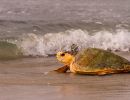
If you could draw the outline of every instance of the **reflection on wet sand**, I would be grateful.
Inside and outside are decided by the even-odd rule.
[[[11,61],[4,61],[0,62],[0,100],[52,100],[58,100],[56,99],[62,100],[60,99],[67,100],[97,100],[129,100],[130,90],[130,75],[129,73],[125,74],[117,74],[102,76],[81,75],[76,75],[72,73],[60,74],[56,72],[51,71],[60,66],[61,66],[54,57],[49,57],[47,58],[29,58],[19,59]],[[120,53],[120,55],[125,56],[128,60],[130,56],[127,54]]]

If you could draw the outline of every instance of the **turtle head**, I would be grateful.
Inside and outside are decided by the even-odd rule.
[[[74,59],[76,54],[77,54],[79,50],[77,45],[76,44],[72,44],[71,47],[71,51],[59,52],[58,52],[56,56],[59,61],[67,65],[70,65]]]
[[[56,56],[59,61],[67,65],[70,65],[74,59],[74,56],[68,52],[58,52]]]

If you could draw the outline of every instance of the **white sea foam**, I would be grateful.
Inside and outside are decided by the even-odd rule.
[[[115,51],[115,50],[124,51],[129,51],[130,49],[130,32],[127,32],[129,31],[123,29],[119,29],[114,33],[107,31],[101,31],[97,32],[92,35],[89,34],[88,31],[79,29],[77,30],[68,30],[64,32],[54,33],[48,33],[43,36],[39,35],[38,35],[31,33],[27,35],[23,36],[22,40],[18,41],[17,43],[18,47],[20,47],[25,55],[29,55],[36,56],[36,55],[41,56],[46,56],[49,54],[54,54],[59,51],[66,50],[70,50],[70,46],[73,44],[77,44],[79,47],[79,49],[91,47],[101,48],[106,50],[109,49]]]

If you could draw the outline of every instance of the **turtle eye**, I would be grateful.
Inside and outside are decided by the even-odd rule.
[[[62,53],[61,56],[65,56],[65,53]]]

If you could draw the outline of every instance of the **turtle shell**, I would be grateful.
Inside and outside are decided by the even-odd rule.
[[[73,62],[70,66],[70,70],[75,73],[86,74],[101,74],[99,75],[112,73],[129,72],[130,70],[130,62],[124,58],[117,55],[111,52],[105,50],[94,48],[87,48],[89,49],[85,49],[81,51],[75,56],[75,60]]]

